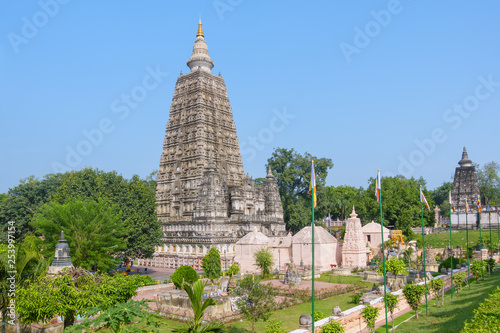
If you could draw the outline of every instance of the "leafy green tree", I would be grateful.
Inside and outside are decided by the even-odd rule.
[[[311,198],[308,192],[311,174],[311,160],[314,160],[315,166],[316,182],[318,194],[323,191],[328,172],[333,166],[332,160],[327,158],[318,158],[306,152],[302,155],[297,152],[293,149],[277,148],[268,160],[268,164],[276,177],[284,210],[284,218],[288,230],[297,231],[301,229],[311,220],[311,207],[310,209]],[[325,217],[320,215],[320,207],[318,207],[318,217]],[[322,205],[322,200],[318,200],[319,205]],[[303,218],[308,215],[309,219]]]
[[[384,225],[394,227],[392,228],[403,230],[404,235],[409,235],[412,227],[421,227],[420,194],[420,184],[424,187],[423,191],[431,208],[434,206],[434,202],[430,197],[429,193],[425,188],[426,181],[421,177],[417,180],[413,178],[408,179],[400,175],[393,177],[383,177],[381,181],[382,191],[382,201]],[[368,189],[364,192],[371,195],[365,195],[365,204],[368,216],[380,223],[379,205],[376,200],[373,194],[375,189],[375,179],[370,177]],[[424,223],[428,226],[433,226],[435,222],[433,211],[427,209],[424,204]]]
[[[187,293],[192,305],[194,316],[193,320],[189,320],[187,326],[181,328],[173,329],[172,333],[218,333],[227,332],[225,325],[219,322],[210,322],[206,324],[203,321],[204,312],[208,307],[217,304],[213,298],[208,298],[202,303],[203,292],[206,285],[200,280],[197,280],[192,286],[186,282],[183,284],[183,288]]]
[[[221,270],[221,262],[219,250],[215,247],[211,247],[208,253],[203,257],[202,262],[202,266],[206,277],[213,281],[213,280],[218,279],[221,275],[222,271]]]
[[[451,268],[456,269],[453,267],[451,267],[452,262],[453,262],[453,266],[457,266],[455,265],[460,264],[465,261],[462,258],[452,257],[451,256],[441,262],[438,268],[439,272],[442,268],[447,268],[445,269]]]
[[[126,244],[123,239],[124,229],[120,214],[115,206],[108,206],[104,201],[96,202],[85,202],[77,200],[64,204],[54,202],[44,205],[35,217],[32,224],[38,234],[44,237],[44,249],[43,253],[46,258],[54,255],[55,247],[60,238],[61,231],[63,230],[70,249],[70,253],[74,266],[90,269],[95,262],[101,271],[107,271],[115,267],[120,260],[116,257],[125,248]]]
[[[362,315],[366,323],[368,328],[373,332],[375,332],[375,322],[379,312],[379,308],[374,307],[370,305],[366,305],[364,309],[361,312]]]
[[[0,243],[0,310],[2,314],[2,333],[5,333],[5,323],[8,318],[8,310],[11,300],[15,301],[11,286],[13,283],[18,287],[25,286],[38,276],[45,273],[47,264],[40,255],[40,240],[33,236],[26,236],[23,242],[10,246]],[[16,325],[20,325],[17,321]]]
[[[103,274],[91,274],[87,271],[82,269],[72,269],[54,277],[42,276],[29,284],[17,289],[16,309],[20,320],[23,324],[29,324],[47,321],[53,318],[58,314],[64,317],[64,328],[73,325],[76,316],[85,314],[84,309],[91,307],[103,307],[125,302],[136,295],[137,281],[132,277],[120,274],[113,277]]]
[[[97,331],[103,329],[109,329],[114,333],[118,333],[125,332],[129,333],[136,332],[151,332],[145,327],[158,327],[159,323],[155,320],[153,314],[149,311],[151,310],[145,300],[141,301],[131,301],[114,304],[113,306],[95,307],[91,307],[82,311],[88,318],[76,325],[70,326],[64,331],[68,333],[81,333],[82,331],[89,332]],[[141,324],[141,328],[137,327]]]
[[[241,298],[236,302],[239,309],[242,313],[244,317],[252,322],[252,332],[255,332],[255,322],[260,320],[267,321],[271,315],[271,312],[276,308],[275,295],[274,290],[270,284],[262,284],[257,280],[253,281],[252,277],[247,277],[240,282],[234,293]]]
[[[272,319],[274,320],[269,321],[266,327],[265,333],[286,333],[286,330],[282,327],[283,323],[282,321],[279,321],[275,319]]]
[[[190,266],[185,265],[178,268],[177,268],[175,272],[171,275],[172,283],[179,289],[181,289],[184,282],[187,282],[188,284],[192,284],[197,281],[199,277],[196,271]]]
[[[390,260],[386,261],[386,272],[390,272],[391,273],[395,276],[402,273],[406,272],[406,269],[405,264],[403,259],[395,258],[397,257],[392,257]],[[376,271],[380,274],[383,275],[383,266],[379,266],[378,270]]]
[[[500,201],[500,165],[495,162],[489,162],[482,167],[476,166],[477,172],[478,181],[480,189],[481,196],[481,200],[484,204],[486,201],[493,202],[499,205]]]
[[[272,267],[273,263],[273,255],[270,249],[268,248],[262,248],[254,253],[255,266],[256,266],[261,270],[262,274],[264,277],[268,276],[271,272]]]
[[[476,281],[479,281],[479,278],[484,279],[485,269],[485,264],[483,260],[474,260],[471,265],[470,268],[470,270],[473,276],[475,277]]]
[[[324,199],[319,208],[325,210],[324,214],[325,216],[330,213],[332,218],[345,220],[351,212],[353,206],[356,206],[356,212],[361,219],[366,219],[368,218],[363,201],[364,192],[363,188],[357,188],[350,186],[342,185],[344,186],[326,186],[325,188]]]
[[[50,174],[39,180],[32,176],[21,180],[19,185],[10,189],[7,194],[3,194],[0,204],[0,242],[7,242],[7,234],[8,222],[13,221],[16,223],[15,237],[16,241],[21,242],[26,235],[33,234],[33,230],[29,223],[33,217],[45,203],[49,202],[51,197],[64,180],[66,174]]]
[[[227,272],[228,277],[229,276],[233,276],[239,273],[240,272],[240,268],[238,264],[239,263],[234,262],[230,267]]]
[[[467,277],[466,273],[462,271],[454,275],[454,279],[453,280],[455,284],[455,288],[458,294],[466,284],[467,286]]]
[[[439,307],[439,301],[440,301],[442,297],[441,292],[444,284],[443,280],[438,278],[435,278],[429,281],[429,287],[434,293],[436,301],[436,306]],[[442,301],[444,302],[444,298]]]
[[[106,172],[95,169],[87,168],[82,170],[69,172],[62,184],[53,195],[53,199],[62,204],[76,200],[105,202],[109,207],[116,205],[121,213],[121,217],[124,222],[124,229],[126,233],[122,236],[125,240],[127,245],[124,251],[124,255],[137,258],[148,257],[153,254],[156,245],[160,245],[161,233],[161,224],[156,214],[155,191],[153,187],[156,182],[154,172],[149,176],[150,180],[142,180],[135,174],[129,181],[115,172]]]
[[[338,322],[333,320],[334,319],[330,319],[330,321],[326,324],[321,327],[321,333],[343,333],[346,331],[345,330]]]
[[[394,293],[388,293],[386,294],[387,298],[387,309],[390,313],[391,314],[392,326],[392,331],[394,332],[395,327],[394,326],[394,312],[397,307],[398,303],[398,296],[393,294]]]
[[[403,293],[407,302],[412,309],[413,311],[414,309],[416,319],[418,319],[418,308],[421,302],[422,297],[425,293],[425,288],[423,285],[411,284],[407,284],[403,289]]]

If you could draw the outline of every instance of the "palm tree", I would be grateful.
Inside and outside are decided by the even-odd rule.
[[[17,286],[22,285],[28,282],[33,278],[45,271],[46,266],[46,262],[41,258],[39,249],[36,246],[36,237],[32,236],[27,236],[23,242],[16,245],[13,251],[5,245],[0,249],[0,310],[2,314],[2,333],[5,333],[5,326],[7,318],[8,308],[10,299],[9,295],[10,287],[10,282],[8,278],[13,280]],[[17,332],[20,332],[20,325],[18,319],[16,322]]]
[[[185,327],[171,330],[174,333],[220,333],[227,332],[225,325],[219,322],[214,322],[204,323],[203,318],[205,310],[210,306],[215,305],[216,301],[212,298],[208,298],[202,303],[203,292],[206,284],[199,280],[192,285],[184,282],[182,287],[186,292],[192,304],[194,318],[187,323],[189,324]]]

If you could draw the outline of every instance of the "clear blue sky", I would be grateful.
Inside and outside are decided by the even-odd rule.
[[[450,179],[466,144],[471,159],[478,164],[497,161],[500,138],[500,2],[486,1],[277,1],[224,0],[208,1],[108,1],[28,0],[1,2],[0,10],[0,193],[18,184],[19,180],[30,175],[41,177],[63,166],[76,169],[88,166],[108,171],[115,170],[127,177],[136,174],[144,177],[158,167],[175,82],[180,71],[187,72],[186,60],[190,57],[200,15],[211,57],[215,61],[214,74],[221,72],[226,82],[240,142],[245,170],[256,178],[265,176],[265,164],[275,147],[286,147],[332,159],[335,165],[327,179],[328,184],[366,186],[368,178],[376,175],[377,167],[385,175],[423,176],[431,189]],[[125,112],[121,96],[134,92],[139,100]],[[150,90],[144,90],[144,78],[155,70],[157,81],[148,81]],[[92,143],[84,135],[93,132]]]

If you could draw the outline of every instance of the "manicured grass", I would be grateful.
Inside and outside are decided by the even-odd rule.
[[[283,326],[286,332],[298,329],[298,322],[300,315],[312,312],[312,302],[307,302],[273,312],[269,320],[275,319],[283,322]],[[334,307],[338,306],[343,310],[356,306],[350,302],[354,292],[350,292],[342,295],[333,296],[329,298],[315,301],[315,311],[322,311],[326,317],[330,316]],[[333,282],[331,283],[356,284],[365,287],[371,287],[372,283],[363,282],[361,277],[357,276],[331,276],[329,272],[321,275],[321,279],[316,279],[316,281]],[[251,321],[243,320],[226,324],[230,333],[243,332],[251,332]],[[161,319],[161,326],[158,330],[163,333],[168,333],[173,328],[179,327],[184,324],[166,319]],[[256,332],[265,332],[266,322],[259,321],[255,323],[255,328]]]
[[[400,333],[409,332],[417,332],[422,333],[429,332],[458,333],[463,329],[465,320],[470,320],[473,316],[473,310],[477,308],[485,299],[489,297],[489,291],[500,285],[500,270],[496,270],[491,276],[485,276],[484,281],[476,282],[471,282],[470,289],[466,286],[459,294],[455,293],[452,301],[450,292],[445,293],[445,305],[441,307],[436,307],[434,299],[429,301],[429,316],[424,315],[426,314],[425,304],[419,307],[419,320],[414,318],[402,324],[395,330]],[[410,312],[394,320],[396,325],[413,315],[413,311]],[[376,332],[385,332],[385,326],[381,326]]]
[[[449,246],[449,239],[450,235],[449,230],[448,232],[438,233],[434,233],[425,235],[425,242],[426,246],[431,246],[434,248],[445,248]],[[461,231],[457,232],[452,232],[453,247],[459,246],[463,249],[465,248],[466,238],[466,231]],[[470,231],[470,229],[468,233],[469,243],[469,247],[477,244],[479,240],[479,231]],[[491,230],[492,237],[493,241],[493,248],[495,251],[498,247],[498,237],[497,228]],[[485,239],[489,239],[489,229],[482,231],[481,235],[484,243]],[[417,237],[421,237],[421,235],[416,235]]]

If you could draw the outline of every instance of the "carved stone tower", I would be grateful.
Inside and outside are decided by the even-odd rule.
[[[158,174],[156,198],[158,215],[163,224],[163,239],[164,245],[156,249],[154,265],[166,267],[176,267],[187,264],[197,267],[203,256],[211,246],[216,246],[226,258],[232,256],[234,250],[233,243],[256,227],[267,235],[285,235],[282,207],[277,184],[273,175],[269,171],[263,186],[257,186],[252,178],[244,173],[237,135],[227,91],[223,78],[210,73],[215,64],[209,55],[200,20],[191,58],[186,61],[191,73],[179,76],[176,83],[168,120]]]
[[[349,219],[346,222],[346,228],[343,247],[342,252],[342,267],[365,267],[367,262],[367,250],[365,237],[362,231],[361,222],[357,215],[353,205],[353,209]]]
[[[474,205],[480,193],[477,176],[475,168],[472,164],[472,162],[469,158],[465,147],[463,148],[462,159],[458,163],[460,166],[456,168],[452,192],[452,197],[457,209],[460,210],[465,210],[465,198],[467,198],[470,206]]]

